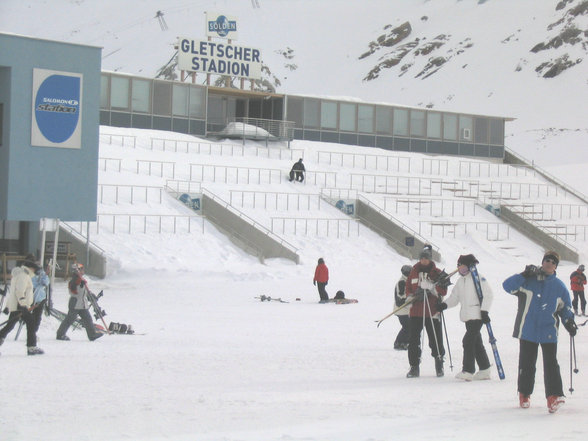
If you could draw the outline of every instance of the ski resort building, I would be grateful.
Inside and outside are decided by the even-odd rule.
[[[102,125],[164,130],[190,134],[202,137],[215,136],[273,140],[309,140],[380,148],[397,151],[476,157],[501,161],[505,153],[504,143],[505,123],[511,118],[448,112],[410,107],[261,92],[240,89],[216,87],[103,72],[101,76],[100,121]]]

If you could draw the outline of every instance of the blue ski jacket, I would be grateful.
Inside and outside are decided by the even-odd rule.
[[[520,274],[516,274],[506,279],[502,284],[505,291],[518,297],[518,309],[514,326],[513,337],[537,343],[557,343],[558,328],[560,319],[564,322],[574,317],[571,307],[570,295],[565,285],[555,274],[547,276],[542,274],[526,278]]]

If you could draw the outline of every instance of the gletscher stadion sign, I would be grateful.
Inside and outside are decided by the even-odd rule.
[[[178,43],[178,68],[184,71],[211,74],[232,76],[250,79],[261,79],[261,58],[259,49],[231,44],[233,40],[237,38],[237,21],[234,17],[206,12],[206,34],[209,41],[180,37]],[[214,37],[216,38],[227,39],[222,42],[215,42],[210,39]]]

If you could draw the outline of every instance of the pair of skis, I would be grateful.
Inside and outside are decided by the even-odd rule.
[[[262,302],[267,301],[275,301],[283,303],[290,303],[286,301],[281,299],[282,298],[273,298],[269,296],[262,295],[259,297],[255,297],[256,299],[260,299]]]
[[[491,324],[488,322],[486,326],[488,332],[490,345],[491,345],[499,377],[501,380],[505,380],[505,375],[503,367],[498,351],[495,338],[492,329]],[[483,298],[483,294],[480,281],[480,278],[475,264],[472,264],[469,269],[473,280],[477,295],[479,299],[480,305],[482,305]]]
[[[374,321],[377,323],[377,327],[379,327],[381,323],[390,317],[396,314],[401,310],[409,306],[415,301],[415,298],[416,297],[412,296],[406,300],[405,303],[399,306],[392,311],[392,312],[381,319]],[[459,270],[455,269],[450,273],[446,275],[443,279],[438,280],[434,285],[436,286],[441,280],[445,280],[450,279],[450,277],[454,275]]]

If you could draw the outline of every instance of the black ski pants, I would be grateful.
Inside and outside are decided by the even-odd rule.
[[[578,301],[580,301],[581,310],[582,314],[584,314],[586,310],[586,301],[584,291],[573,291],[573,298],[572,305],[575,312],[578,310]]]
[[[325,301],[329,300],[329,297],[327,292],[326,291],[326,287],[327,283],[319,282],[317,282],[318,294],[319,292],[320,299],[321,301]]]
[[[0,339],[5,339],[6,337],[12,330],[18,322],[22,319],[26,326],[27,332],[27,347],[32,347],[36,346],[37,342],[36,331],[35,319],[30,312],[13,311],[9,315],[8,320],[6,324],[0,331]]]
[[[462,371],[474,374],[476,362],[480,370],[487,369],[490,367],[490,363],[482,341],[481,330],[483,324],[481,320],[470,320],[465,322],[466,332],[462,340],[463,350],[463,360]]]
[[[398,318],[401,325],[401,328],[397,335],[394,344],[395,348],[400,345],[405,345],[409,343],[410,333],[410,317],[407,315],[397,315]]]
[[[445,350],[443,344],[443,339],[442,328],[440,320],[428,317],[424,319],[421,317],[410,317],[409,332],[409,340],[408,357],[410,366],[419,366],[422,352],[420,343],[421,335],[423,328],[423,322],[427,334],[432,357],[437,358],[442,358],[445,354]]]
[[[553,395],[558,396],[563,396],[563,388],[560,370],[557,360],[557,343],[536,343],[520,339],[518,387],[518,392],[522,393],[529,396],[533,393],[535,380],[536,366],[539,344],[542,350],[545,393],[546,397]]]
[[[87,309],[75,309],[77,298],[71,297],[68,305],[69,307],[68,312],[57,331],[57,338],[63,337],[76,319],[79,316],[85,329],[89,340],[95,340],[97,335],[93,321],[89,312]]]

